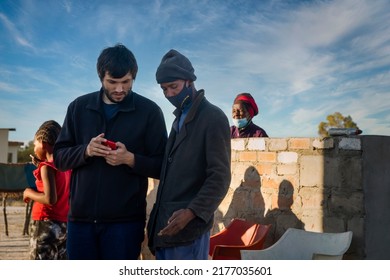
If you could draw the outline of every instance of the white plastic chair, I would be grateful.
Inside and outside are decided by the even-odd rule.
[[[265,249],[261,250],[241,250],[241,260],[309,260],[313,259],[320,260],[330,259],[337,260],[341,260],[344,254],[350,246],[352,239],[353,233],[350,231],[339,233],[326,233],[312,232],[299,229],[289,228],[276,243]]]

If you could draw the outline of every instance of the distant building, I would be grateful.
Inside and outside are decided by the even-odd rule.
[[[16,163],[17,161],[17,153],[19,148],[24,144],[23,142],[9,141],[8,142],[9,136],[9,131],[16,131],[16,129],[14,128],[0,128],[0,163]]]

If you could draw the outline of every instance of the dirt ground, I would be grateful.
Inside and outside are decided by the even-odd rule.
[[[29,252],[29,240],[28,235],[23,235],[24,223],[25,223],[26,207],[23,201],[19,197],[9,196],[6,202],[6,208],[8,224],[8,237],[5,232],[5,224],[3,210],[4,210],[1,199],[0,202],[0,260],[29,260],[28,250]],[[140,259],[149,260],[154,259],[147,247],[146,237],[142,245],[142,249]]]
[[[25,220],[25,216],[26,210],[25,206],[17,206],[11,205],[6,207],[8,226],[8,231],[9,235],[7,236],[5,232],[5,225],[3,207],[1,204],[0,225],[0,260],[28,260],[28,249],[29,239],[27,235],[23,235],[23,231]]]

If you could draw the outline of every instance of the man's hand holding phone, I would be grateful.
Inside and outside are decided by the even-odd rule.
[[[119,166],[117,165],[125,164],[132,168],[134,167],[135,161],[135,155],[126,149],[126,147],[123,143],[119,142],[114,142],[105,138],[104,137],[104,132],[93,138],[92,138],[85,151],[85,156],[90,157],[97,156],[104,157],[107,163],[113,166]]]
[[[119,149],[118,148],[118,147],[115,142],[108,140],[104,141],[103,140],[102,144],[108,147],[109,147],[113,150]]]
[[[88,157],[92,157],[96,156],[105,157],[109,155],[111,150],[116,150],[117,146],[115,142],[108,140],[104,137],[104,133],[102,133],[97,136],[91,139],[85,151],[85,156]]]

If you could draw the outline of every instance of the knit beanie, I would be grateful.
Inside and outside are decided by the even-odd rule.
[[[258,114],[258,107],[254,99],[251,94],[247,93],[242,93],[237,95],[234,101],[234,104],[239,102],[243,102],[249,106],[247,106],[248,110],[248,111],[251,117],[252,118]]]
[[[197,77],[196,77],[194,73],[194,69],[190,61],[183,55],[177,51],[172,48],[169,52],[164,55],[159,66],[158,67],[156,73],[156,79],[159,84],[163,83],[172,82],[176,80],[186,80],[195,81]]]

